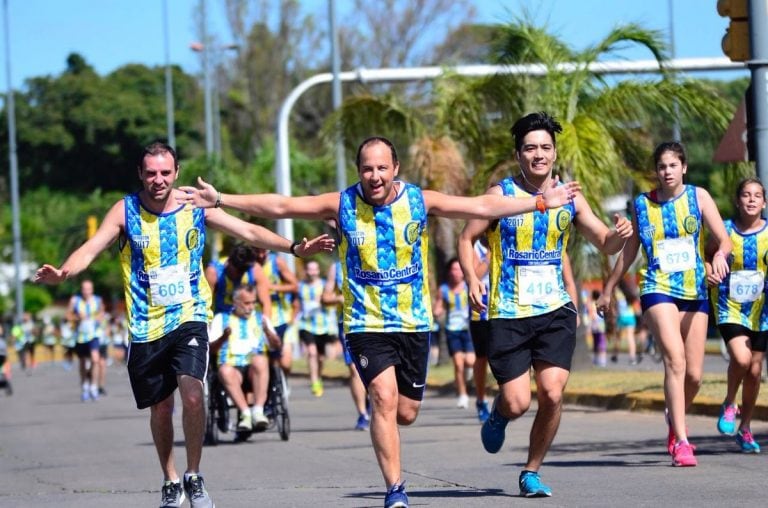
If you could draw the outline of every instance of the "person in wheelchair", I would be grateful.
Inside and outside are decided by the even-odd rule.
[[[257,296],[255,287],[251,285],[241,285],[234,290],[232,298],[233,306],[230,312],[217,313],[212,320],[209,331],[212,364],[216,366],[218,378],[240,413],[237,431],[261,431],[266,429],[269,423],[264,413],[264,406],[267,396],[269,370],[267,354],[268,344],[274,347],[280,347],[280,340],[260,313],[255,312]],[[253,407],[249,408],[247,394],[252,391]]]

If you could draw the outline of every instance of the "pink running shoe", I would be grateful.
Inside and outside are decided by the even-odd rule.
[[[683,441],[675,443],[672,454],[673,458],[673,466],[678,467],[692,467],[697,465],[697,461],[694,455],[692,446],[688,442]]]
[[[669,416],[668,409],[665,408],[665,412],[664,414],[666,423],[668,427],[667,446],[668,453],[673,456],[673,451],[676,441],[676,437],[671,425],[671,421]],[[696,446],[689,442],[689,444],[694,451],[696,450]],[[686,434],[688,434],[688,426],[686,426]]]

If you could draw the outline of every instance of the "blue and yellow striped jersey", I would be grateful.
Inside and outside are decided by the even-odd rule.
[[[148,342],[161,338],[186,322],[208,322],[211,317],[211,297],[210,288],[203,276],[202,264],[205,236],[205,211],[185,204],[171,212],[158,214],[149,211],[141,205],[138,193],[124,197],[125,213],[125,237],[121,238],[120,253],[128,319],[132,342]]]
[[[734,246],[729,259],[730,271],[722,283],[712,289],[712,298],[718,325],[724,323],[737,324],[754,331],[768,331],[768,311],[765,304],[765,276],[768,271],[768,222],[758,231],[747,234],[740,232],[732,220],[727,220],[723,222]]]
[[[241,285],[255,285],[253,273],[251,269],[246,270],[238,281],[231,280],[226,274],[227,258],[221,258],[220,260],[211,262],[208,266],[213,266],[216,270],[217,278],[216,285],[213,289],[213,313],[230,312],[233,307],[233,301],[232,299],[234,290]]]
[[[299,330],[304,330],[316,335],[324,335],[328,334],[335,335],[338,326],[336,313],[322,304],[321,299],[325,284],[325,280],[321,278],[313,282],[299,281],[298,297],[301,311],[298,323]]]
[[[634,202],[639,237],[648,266],[640,270],[641,286],[640,295],[658,293],[685,300],[702,300],[707,299],[705,271],[703,260],[703,240],[701,232],[702,219],[697,200],[695,186],[686,185],[683,192],[671,200],[661,203],[655,199],[655,192],[637,195]]]
[[[467,285],[463,281],[460,292],[453,292],[446,283],[440,285],[439,292],[444,303],[446,311],[445,329],[449,331],[463,331],[468,330],[469,324],[469,295]]]
[[[549,209],[544,212],[534,211],[503,218],[493,224],[488,233],[490,256],[490,274],[489,319],[517,319],[549,313],[567,304],[571,299],[565,289],[562,274],[562,257],[567,245],[570,229],[576,213],[573,202],[558,208]],[[498,183],[505,196],[529,197],[533,195],[517,185],[512,177],[507,177]]]
[[[216,313],[211,323],[209,336],[211,341],[217,341],[227,327],[231,329],[229,337],[222,345],[217,354],[217,365],[225,364],[237,367],[243,367],[251,365],[251,355],[265,353],[268,349],[268,344],[262,328],[262,318],[260,313],[254,312],[250,313],[248,317],[241,317],[231,312]]]
[[[350,187],[341,193],[339,212],[341,236],[339,251],[343,261],[344,333],[367,332],[429,332],[432,328],[432,315],[428,276],[428,254],[427,213],[421,189],[414,185],[399,181],[399,194],[392,203],[381,206],[370,205],[364,199],[359,184]]]
[[[293,319],[292,294],[275,291],[270,291],[272,306],[270,321],[273,326],[277,327],[287,323]],[[277,254],[270,251],[262,268],[266,276],[270,283],[275,285],[283,283],[282,281],[277,263]]]
[[[100,339],[103,338],[103,328],[99,313],[104,310],[102,298],[97,295],[92,295],[87,301],[80,295],[73,296],[72,310],[78,317],[77,329],[75,335],[76,343],[81,344],[87,343],[96,338]]]

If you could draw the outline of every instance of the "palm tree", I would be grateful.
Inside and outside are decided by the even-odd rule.
[[[391,97],[350,97],[333,122],[340,122],[346,139],[358,140],[373,133],[370,126],[387,126],[401,140],[405,139],[422,156],[407,160],[405,174],[411,174],[414,161],[453,161],[450,165],[439,165],[420,174],[434,175],[436,171],[446,171],[444,176],[431,182],[450,184],[449,188],[462,189],[455,183],[470,181],[469,188],[475,193],[483,191],[500,167],[514,167],[512,140],[508,129],[517,118],[532,111],[545,110],[560,121],[564,130],[558,137],[558,170],[563,178],[580,180],[591,207],[601,214],[604,197],[648,189],[651,185],[650,154],[655,143],[670,137],[676,102],[682,119],[692,119],[716,132],[723,132],[731,107],[704,82],[679,78],[664,70],[661,75],[618,81],[595,73],[587,67],[630,45],[644,47],[663,69],[667,59],[666,46],[660,33],[632,24],[617,27],[595,45],[579,51],[526,19],[518,19],[498,28],[491,53],[495,64],[541,63],[549,70],[546,76],[533,76],[502,74],[486,79],[474,79],[449,76],[435,83],[432,103],[409,108]],[[572,235],[573,241],[569,249],[577,277],[590,266],[605,266],[605,262],[588,261],[578,235]],[[561,71],[558,66],[570,62],[578,64],[573,72]],[[444,158],[437,153],[447,149],[454,155]],[[419,182],[429,186],[430,180]]]

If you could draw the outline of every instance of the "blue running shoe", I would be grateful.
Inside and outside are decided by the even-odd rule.
[[[368,416],[363,414],[362,414],[358,416],[357,423],[356,422],[355,430],[364,431],[368,430],[370,425],[370,421]]]
[[[393,485],[388,491],[386,495],[384,504],[385,508],[409,508],[408,497],[405,491],[405,482],[402,483]]]
[[[736,441],[740,446],[743,453],[749,453],[760,454],[760,448],[759,444],[755,441],[750,429],[741,428],[736,435]]]
[[[480,423],[484,423],[490,417],[490,412],[488,407],[488,403],[485,401],[477,401],[476,404],[477,416]]]
[[[505,438],[505,429],[509,421],[499,413],[496,407],[498,398],[494,400],[493,407],[489,416],[483,424],[481,428],[481,437],[482,443],[486,451],[490,453],[497,453],[503,445]]]
[[[551,489],[541,482],[540,476],[537,472],[524,470],[520,473],[519,480],[520,495],[526,497],[551,497],[552,493]]]
[[[721,434],[734,435],[736,431],[736,427],[735,423],[736,417],[739,413],[738,405],[723,403],[721,407],[720,414],[717,424],[717,429]]]

